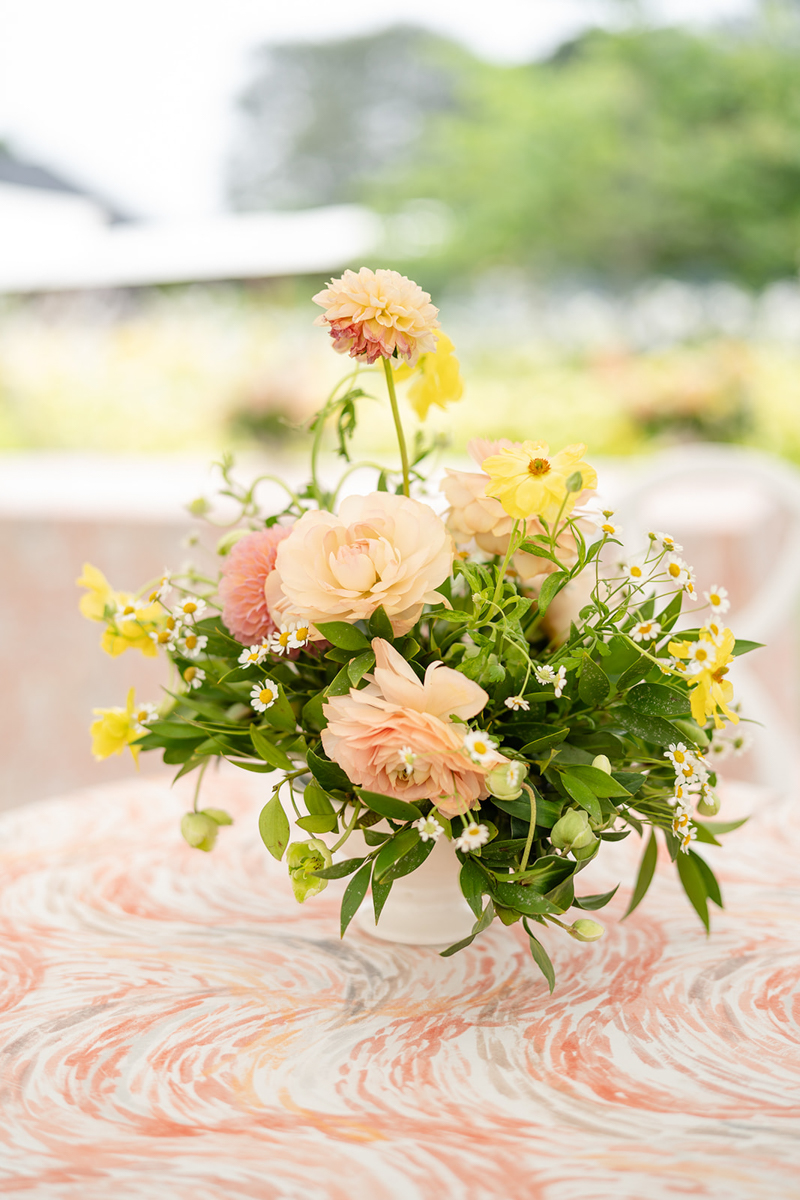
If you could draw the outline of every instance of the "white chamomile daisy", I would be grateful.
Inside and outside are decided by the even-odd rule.
[[[565,666],[560,666],[557,671],[548,664],[534,666],[534,674],[538,682],[543,686],[554,685],[555,695],[558,699],[562,695],[566,681],[567,672]]]
[[[180,623],[176,621],[174,617],[168,616],[163,629],[150,631],[148,635],[159,647],[165,649],[170,652],[175,652],[177,648],[177,643],[182,631]]]
[[[488,842],[490,835],[488,827],[484,825],[473,822],[462,831],[460,836],[454,839],[454,843],[455,848],[465,853],[467,853],[479,848]]]
[[[482,731],[469,731],[464,738],[463,745],[472,760],[480,765],[485,766],[489,764],[493,756],[497,743]]]
[[[251,690],[250,697],[251,706],[257,711],[264,712],[273,705],[279,694],[278,686],[272,681],[268,679],[260,683],[254,685]]]
[[[704,640],[711,641],[714,645],[719,646],[724,638],[725,627],[712,618],[705,622],[700,631],[700,635]]]
[[[680,742],[676,744],[670,744],[668,748],[664,753],[664,757],[668,758],[672,763],[677,771],[687,762],[691,761],[693,756],[684,743]]]
[[[521,696],[512,696],[506,698],[504,702],[505,706],[513,711],[517,711],[521,710],[525,711],[529,711],[531,705]]]
[[[678,778],[675,783],[673,800],[677,808],[682,809],[687,809],[693,798],[696,798],[697,792],[697,788],[683,782]]]
[[[201,618],[207,606],[205,600],[198,597],[187,596],[177,605],[173,607],[172,614],[176,619],[189,623],[193,623]]]
[[[401,777],[407,779],[413,775],[415,762],[416,762],[417,756],[410,746],[404,746],[398,751],[399,765],[396,773]]]
[[[603,513],[604,519],[598,523],[598,528],[601,533],[608,537],[612,537],[619,538],[623,532],[622,527],[612,520],[613,513]]]
[[[645,567],[640,561],[632,560],[621,564],[622,573],[629,582],[635,586],[640,586],[645,582],[648,577]]]
[[[691,825],[691,814],[689,809],[681,807],[676,810],[672,823],[672,829],[676,836],[683,837],[689,829]]]
[[[238,664],[247,667],[253,665],[260,665],[266,656],[269,648],[267,643],[250,645],[249,649],[244,649],[239,656],[237,660]]]
[[[208,637],[204,635],[197,635],[190,627],[178,641],[178,650],[185,657],[191,659],[196,659],[205,648],[208,642]]]
[[[688,853],[690,848],[691,842],[697,838],[697,829],[693,824],[684,833],[681,839],[681,843],[680,848],[684,853]]]
[[[270,650],[275,654],[282,655],[301,648],[307,643],[310,633],[309,626],[282,625],[279,630],[271,635],[269,643]]]
[[[672,536],[662,531],[658,531],[654,534],[651,534],[650,537],[660,542],[661,548],[669,553],[679,553],[683,550],[683,546],[676,541]]]
[[[703,593],[705,599],[711,605],[712,611],[721,614],[727,613],[730,608],[730,602],[728,598],[728,590],[722,587],[713,584],[709,591]]]
[[[118,624],[129,621],[134,621],[138,620],[145,605],[143,601],[135,598],[131,598],[118,604],[115,614],[115,619]]]
[[[670,554],[663,567],[670,582],[685,589],[691,595],[694,591],[694,574],[692,568],[682,559],[676,555]]]
[[[413,823],[413,827],[419,831],[421,841],[426,842],[431,841],[436,842],[440,836],[444,833],[444,828],[436,819],[432,814],[426,817],[422,817]]]
[[[149,594],[148,599],[148,603],[153,603],[163,600],[170,587],[171,582],[169,573],[166,571],[154,589]]]
[[[715,646],[708,640],[702,639],[690,644],[687,661],[687,674],[696,675],[712,666],[716,660]]]
[[[206,673],[200,668],[190,666],[183,671],[183,679],[191,689],[199,689],[202,685],[206,678]]]
[[[132,716],[132,721],[137,731],[144,732],[147,725],[158,717],[158,710],[157,705],[150,703],[146,703],[135,706]]]
[[[659,622],[654,620],[640,622],[634,626],[630,633],[631,638],[637,643],[648,642],[657,638],[662,633],[662,628]]]

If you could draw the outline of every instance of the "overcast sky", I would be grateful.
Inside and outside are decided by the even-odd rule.
[[[24,153],[106,193],[122,207],[143,216],[174,217],[206,214],[221,209],[224,161],[230,141],[235,100],[247,78],[249,52],[264,42],[340,37],[376,29],[401,20],[421,24],[457,38],[484,56],[503,61],[523,60],[546,51],[614,7],[602,0],[453,0],[347,0],[142,0],[2,0],[0,7],[0,136]],[[751,12],[754,0],[657,0],[654,6],[666,20],[694,20],[700,9],[704,22]]]

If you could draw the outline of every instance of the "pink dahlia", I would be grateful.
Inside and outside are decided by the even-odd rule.
[[[263,639],[276,629],[269,613],[265,596],[265,584],[274,567],[279,543],[290,534],[290,528],[276,526],[248,534],[236,543],[225,561],[219,591],[223,604],[222,620],[235,638],[244,645],[250,645]]]

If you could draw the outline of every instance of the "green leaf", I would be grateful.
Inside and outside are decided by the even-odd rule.
[[[690,854],[679,852],[677,856],[676,863],[680,880],[686,894],[708,933],[710,929],[710,924],[707,901],[707,896],[704,879],[696,863],[697,855],[693,858]]]
[[[324,790],[319,787],[316,783],[309,783],[304,790],[303,797],[307,810],[310,815],[320,815],[329,816],[334,813],[333,805]]]
[[[480,918],[476,922],[470,935],[466,938],[452,945],[440,953],[440,957],[448,957],[456,953],[470,945],[475,938],[491,924],[495,914],[493,902],[490,898]]]
[[[697,841],[705,844],[709,844],[717,846],[721,846],[721,844],[712,833],[698,822],[694,822],[697,832]]]
[[[316,623],[315,627],[327,641],[337,648],[362,652],[370,649],[370,643],[363,633],[353,625],[342,621]]]
[[[712,870],[706,861],[700,856],[690,849],[689,856],[693,861],[702,879],[705,891],[708,898],[720,908],[724,907],[719,884]]]
[[[627,706],[622,706],[613,710],[613,716],[628,732],[646,741],[661,746],[680,741],[680,737],[675,727],[663,718],[654,716],[646,716]]]
[[[336,879],[344,877],[352,873],[366,861],[365,857],[356,857],[345,860],[328,867],[312,873],[317,877],[327,879]]]
[[[346,664],[338,673],[331,682],[325,689],[325,695],[332,697],[346,695],[350,692],[352,686],[349,674],[349,664]]]
[[[431,840],[425,842],[420,839],[413,847],[395,861],[381,877],[381,883],[387,883],[392,882],[413,872],[425,861],[432,851],[435,843]]]
[[[338,765],[323,757],[314,751],[308,750],[306,754],[307,765],[316,780],[326,792],[337,791],[352,791],[352,785],[345,773]]]
[[[649,673],[653,666],[652,661],[643,655],[626,669],[622,673],[617,681],[616,685],[618,692],[623,692],[641,680]]]
[[[468,857],[462,866],[459,878],[462,893],[477,919],[482,915],[482,892],[487,889],[487,879],[485,874],[473,859]]]
[[[349,678],[353,687],[357,686],[363,676],[375,666],[375,654],[370,650],[352,659],[347,668]]]
[[[272,773],[275,769],[270,765],[262,762],[258,762],[243,760],[228,759],[234,766],[255,773]]]
[[[531,955],[545,978],[552,996],[555,984],[555,973],[553,965],[544,947],[533,934],[527,921],[523,917],[523,925],[529,938]]]
[[[640,684],[629,692],[626,698],[628,705],[638,713],[648,716],[665,717],[679,717],[690,713],[690,701],[685,693],[657,684]]]
[[[250,733],[251,741],[259,757],[276,769],[287,771],[293,770],[294,764],[283,751],[272,743],[262,730],[251,725]]]
[[[580,700],[590,708],[600,706],[607,697],[611,688],[611,683],[604,670],[587,655],[585,655],[578,689]]]
[[[629,916],[638,906],[646,894],[654,875],[657,859],[657,846],[655,833],[652,829],[644,852],[631,899],[622,920]]]
[[[334,813],[329,816],[323,815],[311,815],[303,817],[297,819],[296,824],[305,831],[314,834],[330,832],[336,829],[338,822]]]
[[[663,632],[667,632],[672,629],[678,618],[681,612],[683,599],[683,594],[680,590],[672,598],[659,615],[659,623],[661,624]]]
[[[562,910],[532,888],[524,886],[518,883],[507,883],[497,882],[492,888],[492,894],[501,905],[528,915],[559,914]]]
[[[392,881],[388,882],[384,880],[376,881],[373,877],[372,888],[372,894],[373,908],[375,919],[375,924],[378,924],[381,913],[391,891],[392,885]]]
[[[321,692],[311,698],[305,705],[302,710],[302,723],[305,729],[309,729],[315,732],[319,732],[326,727],[327,722],[322,710],[324,699]]]
[[[420,839],[419,830],[408,828],[402,830],[387,842],[382,845],[376,857],[374,865],[374,876],[379,882],[397,860],[407,853]]]
[[[541,736],[528,743],[522,747],[521,754],[529,758],[535,757],[542,751],[559,744],[567,738],[569,734],[569,728],[566,728],[558,730],[554,730],[550,733]]]
[[[168,765],[173,765],[184,763],[193,757],[196,745],[197,744],[186,740],[180,743],[171,745],[164,748],[163,755],[163,762]]]
[[[373,811],[389,819],[404,821],[419,819],[422,815],[419,809],[415,805],[401,800],[368,791],[357,787],[355,791],[365,804]]]
[[[646,780],[646,776],[639,773],[620,771],[622,772],[613,772],[611,777],[623,787],[632,795],[633,795],[642,787]]]
[[[340,921],[341,937],[343,937],[350,923],[364,899],[369,885],[372,863],[367,861],[353,877],[344,892],[341,907]]]
[[[764,644],[743,639],[736,639],[733,649],[734,656],[738,657],[751,652],[756,649],[762,648]]]
[[[618,884],[611,890],[601,894],[595,894],[582,897],[575,897],[573,904],[583,910],[593,911],[604,907],[613,897],[617,891],[620,885]]]
[[[595,796],[607,798],[616,797],[630,798],[631,793],[610,775],[603,771],[590,765],[582,765],[578,764],[570,766],[570,774],[588,785]]]
[[[157,721],[148,726],[148,733],[165,741],[188,739],[195,739],[206,736],[203,729],[196,725],[177,721]]]
[[[729,822],[723,822],[709,821],[705,822],[695,821],[696,826],[702,825],[707,830],[714,834],[720,836],[733,831],[739,828],[747,822],[750,818],[746,817],[735,821]]]
[[[289,842],[290,832],[288,820],[277,795],[274,795],[261,811],[259,818],[259,832],[263,842],[269,851],[276,860],[280,861]]]
[[[545,614],[550,604],[557,594],[565,585],[568,580],[568,575],[564,572],[560,571],[549,575],[545,578],[537,598],[538,612],[541,617]],[[533,552],[541,555],[541,550]]]
[[[379,606],[370,617],[367,623],[370,635],[373,637],[379,637],[391,643],[395,640],[391,622],[383,606]]]
[[[594,793],[585,782],[571,771],[564,771],[561,776],[564,787],[570,796],[588,813],[590,818],[598,824],[602,823],[602,810]]]

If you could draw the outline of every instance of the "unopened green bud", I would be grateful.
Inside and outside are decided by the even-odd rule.
[[[579,847],[573,845],[571,851],[576,860],[580,861],[584,861],[593,857],[599,845],[597,837],[593,835],[590,841]]]
[[[198,812],[191,812],[184,815],[181,821],[181,833],[187,843],[192,847],[208,852],[213,848],[217,837],[219,826],[216,820],[206,814]]]
[[[611,764],[609,759],[605,754],[600,754],[594,758],[591,765],[596,769],[598,769],[610,775],[612,770]]]
[[[720,799],[716,794],[709,792],[698,801],[697,806],[697,811],[704,816],[715,816],[719,813],[721,805]]]
[[[228,532],[219,539],[216,546],[216,553],[220,556],[227,556],[236,543],[244,537],[248,535],[251,531],[245,528],[239,528]]]
[[[208,808],[201,810],[202,815],[208,816],[219,826],[233,824],[233,819],[225,810],[214,808]]]
[[[528,770],[528,765],[515,761],[500,765],[492,769],[485,778],[485,782],[490,794],[501,800],[515,800],[522,794],[522,785]]]
[[[559,849],[568,849],[580,848],[590,845],[596,840],[590,827],[587,814],[582,810],[570,810],[559,819],[551,830],[550,839],[553,845]]]
[[[590,919],[582,918],[577,920],[569,927],[568,931],[570,935],[577,940],[584,942],[590,942],[598,940],[602,937],[605,931],[603,926],[597,922]]]
[[[707,749],[710,744],[710,740],[704,730],[691,718],[679,718],[671,717],[670,721],[679,731],[683,736],[697,748],[701,750]]]
[[[580,471],[576,471],[569,476],[566,482],[566,489],[568,493],[577,493],[581,491],[583,487],[583,477]]]
[[[198,497],[186,505],[187,511],[193,516],[198,517],[202,517],[211,511],[211,504],[203,497]]]
[[[325,843],[318,839],[313,838],[306,841],[291,843],[287,849],[286,858],[291,883],[295,898],[300,903],[324,890],[328,881],[317,877],[312,873],[333,865],[332,855]]]

